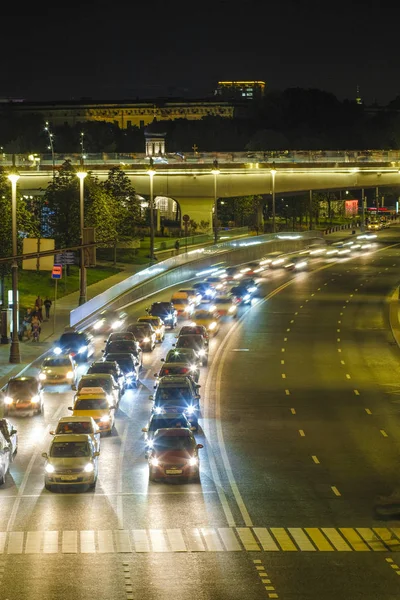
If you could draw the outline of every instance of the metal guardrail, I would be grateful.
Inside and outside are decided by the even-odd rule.
[[[367,150],[293,150],[272,151],[179,153],[169,153],[152,156],[154,164],[166,164],[181,165],[186,163],[193,164],[212,164],[215,159],[221,164],[242,164],[270,162],[291,164],[298,163],[357,163],[366,164],[400,162],[400,150],[385,150],[371,149]],[[42,167],[51,168],[53,164],[59,167],[64,161],[69,160],[74,164],[79,165],[83,157],[86,166],[103,165],[107,167],[118,165],[140,165],[149,166],[150,157],[143,153],[88,153],[83,156],[79,153],[57,153],[53,156],[48,153],[31,155],[21,154],[15,155],[16,164],[20,169],[29,168],[41,170]],[[11,166],[13,157],[11,154],[0,153],[0,166]]]
[[[145,297],[171,286],[190,280],[204,271],[215,269],[217,264],[222,262],[228,266],[261,258],[265,253],[279,250],[283,252],[302,248],[315,238],[322,239],[322,232],[309,231],[301,233],[287,233],[267,234],[241,240],[234,240],[223,242],[211,247],[195,249],[183,254],[169,258],[133,275],[73,310],[70,314],[70,326],[86,323],[97,312],[106,308],[119,308],[141,298]]]
[[[183,248],[186,244],[189,246],[194,246],[212,241],[214,240],[214,233],[205,233],[207,234],[188,235],[186,238],[183,234],[179,239],[180,247]],[[248,225],[243,227],[231,228],[218,228],[218,239],[222,241],[226,239],[236,238],[242,236],[249,235],[249,229]],[[155,252],[161,252],[164,250],[174,250],[176,238],[170,239],[166,238],[155,247]]]

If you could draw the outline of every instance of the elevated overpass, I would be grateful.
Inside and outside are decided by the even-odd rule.
[[[400,184],[400,151],[369,150],[365,151],[298,151],[211,153],[171,154],[153,157],[155,174],[153,178],[154,197],[163,196],[174,199],[180,205],[181,215],[188,213],[193,220],[212,222],[212,214],[215,197],[224,198],[245,195],[259,195],[304,192],[310,190],[329,190],[370,188]],[[149,170],[150,157],[143,154],[104,154],[88,154],[83,157],[85,169],[96,173],[100,180],[106,179],[109,169],[116,166],[123,168],[140,196],[149,196],[150,185]],[[83,156],[79,154],[50,155],[16,156],[16,164],[21,176],[18,185],[22,193],[33,194],[46,188],[52,178],[54,170],[68,159],[78,170]],[[0,155],[0,165],[6,169],[12,165],[11,155]]]

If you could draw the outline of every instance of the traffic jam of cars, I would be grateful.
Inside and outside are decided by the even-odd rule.
[[[366,233],[353,240],[329,245],[316,244],[295,253],[278,254],[273,252],[259,260],[235,267],[217,266],[199,274],[195,282],[173,292],[170,300],[154,301],[136,321],[124,311],[103,310],[83,331],[67,328],[44,358],[35,375],[21,374],[11,378],[3,389],[1,399],[4,417],[0,419],[0,485],[4,483],[12,461],[16,459],[18,448],[17,417],[40,417],[45,410],[45,395],[63,386],[74,392],[67,414],[61,417],[50,432],[51,438],[47,452],[42,452],[44,485],[48,491],[75,487],[95,488],[101,466],[99,462],[103,436],[117,435],[117,416],[122,414],[120,403],[127,390],[140,391],[144,353],[151,354],[158,344],[167,350],[158,367],[152,367],[154,377],[147,423],[143,423],[143,454],[148,463],[149,482],[178,480],[199,483],[201,474],[199,450],[204,447],[194,439],[201,426],[202,406],[200,378],[209,362],[210,341],[219,331],[222,323],[236,319],[244,306],[250,308],[261,295],[259,284],[269,271],[303,271],[321,260],[348,258],[353,254],[369,250],[375,242],[376,234]],[[104,345],[99,354],[98,347],[102,341]]]

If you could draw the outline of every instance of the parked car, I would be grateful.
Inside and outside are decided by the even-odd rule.
[[[4,414],[7,415],[11,413],[20,415],[21,416],[41,414],[43,410],[43,392],[42,385],[38,378],[31,376],[18,376],[10,379],[7,384],[5,389],[4,406]]]

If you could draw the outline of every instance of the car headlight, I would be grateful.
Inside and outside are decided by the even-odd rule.
[[[243,300],[245,300],[245,301],[250,299],[251,295],[250,297],[250,294],[246,294],[245,296],[244,294]]]
[[[43,381],[46,380],[46,374],[44,373],[40,373],[39,376],[39,380]]]
[[[62,353],[62,349],[59,347],[55,347],[54,350],[54,354],[58,355]]]
[[[236,308],[235,306],[231,306],[229,309],[230,314],[231,313],[235,312]]]
[[[217,306],[213,305],[209,307],[209,312],[211,312],[211,313],[216,310],[216,307]]]
[[[157,467],[158,465],[159,467],[159,460],[157,458],[153,457],[152,457],[149,462],[150,462],[151,466]]]
[[[165,318],[165,320],[171,320],[172,319],[172,315],[167,315],[163,318]]]
[[[161,328],[156,328],[155,331],[157,333],[161,333]]]
[[[149,337],[145,337],[144,339],[143,337],[143,342],[147,343],[150,342],[150,338]]]
[[[36,395],[31,398],[31,403],[35,404],[39,402],[40,401],[40,397],[37,395]]]
[[[87,345],[83,345],[85,346],[82,346],[79,348],[78,353],[83,353],[87,351],[88,350],[88,346]]]
[[[107,394],[107,399],[110,404],[114,403],[113,402],[113,396],[111,394]]]
[[[84,468],[84,472],[89,473],[93,472],[94,470],[94,465],[91,463],[87,463]]]
[[[216,328],[217,324],[215,321],[209,324],[209,328],[210,330],[214,330]]]
[[[54,473],[55,469],[53,465],[49,463],[47,463],[45,467],[45,471],[48,473]]]
[[[153,448],[153,440],[149,440],[146,442],[146,446],[149,448]]]
[[[13,403],[13,398],[8,396],[7,395],[4,399],[5,404],[9,405]]]
[[[100,329],[103,324],[104,321],[102,320],[100,320],[96,322],[93,326],[94,329],[96,330]]]
[[[155,407],[154,412],[157,414],[161,414],[163,410],[161,407]]]
[[[101,417],[100,421],[103,423],[109,423],[110,421],[110,417],[109,415],[105,415]]]
[[[206,295],[208,296],[212,296],[214,294],[214,290],[211,288],[210,288],[206,290]]]
[[[131,384],[133,380],[132,376],[128,376],[127,374],[126,379],[127,384]]]
[[[189,466],[197,466],[198,464],[198,458],[196,457],[191,457],[189,460]]]
[[[251,293],[256,291],[257,289],[257,288],[253,286],[254,287],[249,287],[248,289],[249,293],[250,291]]]
[[[122,323],[122,321],[118,320],[117,320],[113,322],[111,326],[113,330],[114,329],[117,329],[121,327]]]
[[[190,365],[190,367],[189,367],[191,372],[196,372],[197,370],[197,369],[196,365]]]
[[[206,354],[205,350],[203,349],[202,349],[198,351],[198,355],[201,356],[205,356]]]
[[[189,414],[193,414],[195,410],[196,410],[194,406],[190,405],[189,405],[186,410],[187,413]]]
[[[74,373],[72,371],[68,371],[66,375],[67,380],[68,379],[72,379],[74,377]]]

